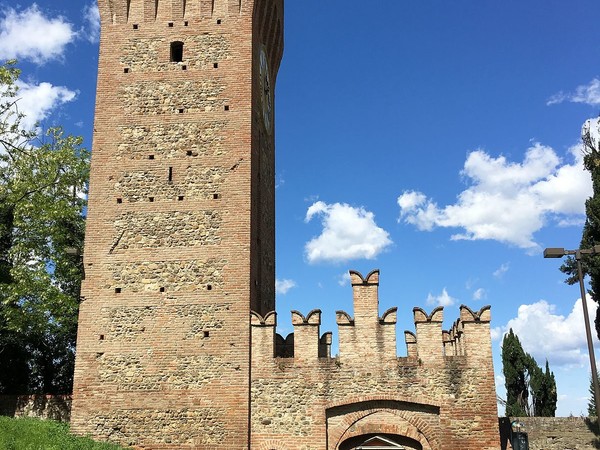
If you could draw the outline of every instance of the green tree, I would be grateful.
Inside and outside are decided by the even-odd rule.
[[[502,347],[503,370],[507,394],[506,411],[506,416],[532,416],[555,417],[557,398],[556,384],[554,374],[550,371],[548,361],[546,361],[545,372],[540,368],[534,358],[524,351],[517,335],[511,330],[504,336]]]
[[[527,408],[529,391],[526,376],[526,358],[520,342],[517,335],[514,334],[511,328],[509,332],[504,336],[501,351],[502,355],[503,369],[507,396],[506,403],[506,416],[527,416]]]
[[[596,245],[600,244],[600,144],[599,140],[600,134],[600,116],[598,119],[588,120],[582,128],[583,159],[584,167],[591,174],[593,189],[593,194],[586,202],[585,206],[586,212],[586,220],[584,224],[580,248],[591,248]],[[586,255],[581,261],[583,274],[590,277],[590,288],[588,292],[593,300],[597,303],[595,322],[595,329],[600,340],[600,312],[599,308],[600,282],[600,256]],[[561,267],[560,270],[568,275],[565,283],[574,284],[579,282],[576,260],[570,256]]]
[[[81,138],[65,135],[61,128],[52,128],[42,134],[36,130],[28,130],[21,127],[23,116],[18,109],[18,89],[15,83],[20,74],[13,61],[0,67],[0,341],[0,366],[8,369],[0,371],[0,393],[16,393],[31,392],[60,393],[71,392],[80,284],[83,274],[81,258],[66,249],[75,248],[80,253],[83,245],[84,227],[85,195],[89,171],[89,154],[81,145]]]

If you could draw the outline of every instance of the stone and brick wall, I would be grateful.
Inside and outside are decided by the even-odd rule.
[[[70,395],[51,395],[34,394],[30,395],[0,395],[0,415],[12,417],[31,417],[61,421],[66,422],[70,420],[71,408],[72,399]]]
[[[254,313],[252,323],[252,449],[332,450],[345,448],[344,443],[362,435],[386,433],[402,436],[404,447],[424,450],[445,449],[496,450],[500,448],[489,322],[491,318],[488,306],[475,313],[466,307],[461,307],[461,316],[453,325],[454,331],[442,332],[443,309],[437,308],[429,315],[418,307],[413,311],[417,333],[409,333],[409,357],[396,357],[396,309],[387,310],[380,318],[378,310],[379,271],[374,271],[364,278],[356,272],[351,272],[354,297],[354,316],[342,311],[338,311],[339,354],[337,358],[319,357],[323,342],[319,335],[320,311],[312,311],[306,317],[297,311],[291,312],[294,331],[293,357],[276,357],[275,335],[276,317],[274,313],[264,316]]]
[[[96,109],[84,262],[86,277],[82,288],[71,430],[105,440],[154,448],[249,449],[250,332],[249,313],[252,308],[262,313],[274,308],[274,134],[263,123],[258,66],[259,50],[266,48],[271,69],[270,78],[274,84],[283,49],[282,36],[283,5],[281,0],[99,0],[101,36]],[[172,49],[183,43],[182,61],[172,61]]]
[[[526,417],[522,418],[500,418],[501,438],[501,450],[511,449],[509,432],[511,422],[517,420],[525,425],[524,430],[528,434],[529,450],[584,450],[600,448],[600,436],[593,432],[598,428],[595,424],[595,418],[590,419],[586,417]]]

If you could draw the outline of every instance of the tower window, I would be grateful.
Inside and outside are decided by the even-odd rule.
[[[173,62],[182,62],[183,60],[183,46],[184,46],[183,42],[179,41],[176,41],[171,43],[170,52],[170,61]]]
[[[173,27],[174,26],[173,22],[169,22],[168,25],[168,27]]]

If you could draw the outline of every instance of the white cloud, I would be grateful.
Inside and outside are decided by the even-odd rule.
[[[445,287],[444,287],[441,294],[437,295],[433,295],[429,293],[426,301],[428,305],[442,306],[446,307],[455,304],[456,299],[450,296],[447,291]]]
[[[307,211],[305,222],[309,222],[314,216],[321,216],[323,229],[320,235],[309,241],[305,246],[305,253],[307,260],[311,263],[326,261],[331,262],[341,262],[361,258],[372,259],[387,248],[392,242],[387,232],[375,224],[374,214],[361,207],[356,208],[349,205],[339,203],[329,204],[319,201],[312,204]]]
[[[578,298],[568,316],[556,314],[556,306],[541,300],[535,303],[520,306],[516,317],[508,321],[502,329],[505,334],[511,327],[516,335],[517,334],[525,351],[531,354],[538,361],[549,360],[551,366],[564,366],[585,364],[588,358],[582,305],[582,301]],[[593,317],[595,317],[595,303],[588,297],[588,309],[590,313],[591,325],[593,330]]]
[[[296,287],[296,282],[292,280],[288,279],[276,279],[276,283],[275,286],[276,290],[276,294],[280,295],[284,295],[285,294],[291,289],[295,287]]]
[[[568,155],[572,162],[561,164],[561,160],[552,148],[535,143],[527,150],[523,163],[509,162],[504,156],[494,158],[482,150],[473,151],[467,156],[462,173],[469,185],[458,197],[456,204],[441,207],[421,193],[414,191],[406,191],[397,199],[400,210],[400,221],[414,225],[420,230],[430,231],[437,227],[458,228],[464,231],[452,235],[451,240],[495,240],[533,251],[539,250],[539,246],[532,236],[550,220],[565,225],[575,216],[583,218],[585,211],[585,199],[592,194],[590,174],[584,170],[578,147],[574,147]]]
[[[490,329],[490,333],[492,341],[497,341],[501,338],[503,337],[503,331],[501,327],[495,327]]]
[[[83,7],[83,12],[84,20],[86,27],[82,32],[87,40],[92,43],[96,43],[99,41],[100,33],[100,17],[98,7],[95,1]]]
[[[19,111],[26,115],[22,121],[22,126],[26,129],[32,129],[36,123],[47,118],[53,110],[65,103],[72,101],[76,98],[77,93],[63,86],[53,86],[52,84],[45,82],[38,84],[31,84],[18,80],[16,83],[19,89],[17,94],[18,100],[17,104]]]
[[[343,287],[346,286],[348,286],[350,284],[351,280],[350,274],[347,272],[345,272],[338,277],[338,284]]]
[[[50,60],[62,58],[66,45],[73,41],[76,36],[73,25],[60,16],[54,18],[46,17],[35,3],[21,12],[9,7],[2,12],[4,17],[0,20],[0,59],[18,59],[29,60],[37,64],[42,64]]]
[[[575,91],[570,93],[560,92],[554,95],[547,101],[547,106],[564,102],[583,103],[593,106],[600,105],[600,79],[595,78],[587,84],[576,87]]]
[[[479,288],[475,291],[474,292],[472,298],[477,301],[480,300],[485,299],[487,296],[485,289],[481,288]]]
[[[505,273],[509,270],[509,263],[503,263],[497,270],[493,272],[493,276],[497,278],[499,278],[503,277]]]

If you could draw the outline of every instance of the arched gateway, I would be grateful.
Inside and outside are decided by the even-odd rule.
[[[386,434],[384,435],[362,435],[349,439],[340,445],[339,450],[422,450],[422,446],[417,442],[411,439],[402,436],[390,435]]]

